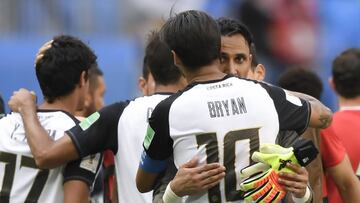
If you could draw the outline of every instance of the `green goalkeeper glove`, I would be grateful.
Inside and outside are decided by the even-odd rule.
[[[313,143],[308,140],[298,140],[294,145],[294,147],[286,148],[273,144],[263,144],[260,148],[260,152],[254,152],[252,156],[252,160],[260,163],[241,169],[240,175],[243,177],[251,177],[243,181],[240,186],[240,189],[246,191],[244,197],[246,201],[254,201],[266,203],[271,202],[279,202],[284,197],[286,193],[285,191],[278,182],[278,174],[280,171],[285,172],[293,172],[285,166],[288,163],[298,164],[304,166],[310,163],[314,159],[315,159],[318,152]]]

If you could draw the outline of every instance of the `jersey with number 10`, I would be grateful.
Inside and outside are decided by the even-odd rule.
[[[300,135],[308,125],[310,112],[308,103],[287,93],[282,89],[266,84],[227,76],[222,79],[213,81],[201,82],[191,84],[183,91],[171,96],[160,103],[154,110],[149,122],[150,128],[144,142],[145,155],[154,160],[165,160],[173,154],[175,165],[178,167],[195,156],[200,159],[200,164],[216,162],[222,163],[226,168],[226,176],[220,184],[203,193],[189,196],[186,202],[243,202],[242,193],[238,188],[240,181],[239,170],[251,164],[251,154],[259,149],[260,143],[274,143],[279,130],[296,130]]]
[[[63,203],[63,185],[64,181],[75,179],[83,181],[89,185],[92,184],[99,166],[100,166],[100,155],[96,155],[95,159],[71,162],[65,166],[49,170],[45,169],[39,169],[36,165],[27,142],[21,116],[15,112],[0,119],[0,203],[36,202],[43,203]],[[65,131],[76,125],[77,121],[73,116],[62,111],[43,110],[37,114],[42,126],[47,130],[52,139],[56,140],[63,136]]]

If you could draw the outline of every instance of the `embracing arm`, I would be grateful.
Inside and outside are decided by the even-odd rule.
[[[291,94],[293,95],[309,102],[311,108],[311,112],[309,124],[310,127],[319,128],[325,128],[329,126],[332,120],[332,111],[327,107],[320,102],[320,101],[313,97],[302,93],[290,91],[286,90]]]
[[[158,176],[159,176],[159,173],[154,173],[148,172],[141,168],[138,168],[137,174],[136,177],[136,184],[139,191],[139,192],[144,193],[153,190],[154,186]]]
[[[90,191],[89,187],[85,182],[78,180],[71,180],[73,181],[68,181],[64,183],[64,203],[75,203],[73,202],[82,203],[89,203],[90,201]]]
[[[75,146],[69,136],[66,135],[56,141],[52,140],[48,134],[45,130],[41,125],[38,119],[36,112],[36,107],[35,98],[33,94],[28,91],[24,89],[21,89],[13,95],[9,101],[9,105],[12,110],[17,111],[21,114],[23,121],[27,139],[27,141],[30,147],[36,163],[39,168],[54,168],[68,162],[68,161],[77,159],[79,156],[76,150]]]

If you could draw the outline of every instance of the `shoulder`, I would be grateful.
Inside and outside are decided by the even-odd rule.
[[[179,98],[184,92],[185,91],[187,91],[187,89],[179,91],[176,93],[175,93],[159,102],[154,109],[153,114],[153,115],[161,112],[162,113],[168,112],[175,100]]]

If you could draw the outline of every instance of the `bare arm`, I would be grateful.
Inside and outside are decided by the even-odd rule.
[[[139,192],[144,193],[153,190],[154,186],[155,183],[158,177],[159,173],[150,173],[145,171],[141,168],[138,168],[136,179],[136,184],[139,191]]]
[[[35,99],[34,95],[27,90],[21,89],[13,94],[9,102],[9,105],[12,110],[20,113],[22,117],[26,134],[27,140],[37,165],[40,168],[54,168],[58,166],[62,165],[72,160],[75,160],[79,158],[78,153],[70,137],[66,135],[56,141],[52,140],[48,134],[45,130],[41,125],[37,117],[36,110],[36,106]]]
[[[80,203],[89,203],[90,201],[90,192],[89,187],[85,182],[77,180],[72,180],[70,181],[66,181],[64,184],[64,203],[75,203],[73,202]]]
[[[328,168],[326,169],[327,171],[333,179],[335,183],[343,201],[346,202],[360,202],[360,182],[354,173],[348,157],[346,154],[344,158],[341,162],[341,163],[333,167]]]
[[[309,124],[310,127],[319,128],[325,128],[329,126],[332,120],[332,111],[320,102],[320,101],[313,97],[302,93],[289,91],[287,90],[289,92],[293,95],[305,100],[309,102],[310,103],[311,111],[310,119]]]

